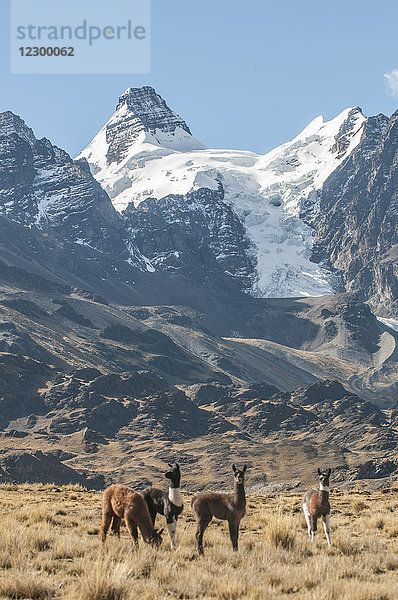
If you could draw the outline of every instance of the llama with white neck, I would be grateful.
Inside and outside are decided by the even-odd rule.
[[[329,491],[329,482],[331,471],[331,469],[322,470],[318,468],[318,475],[320,487],[319,490],[313,489],[306,492],[303,499],[303,509],[308,529],[308,534],[313,542],[317,528],[317,521],[321,516],[323,520],[323,525],[327,541],[329,547],[331,546],[330,531],[330,514]]]
[[[166,491],[152,487],[146,488],[142,493],[147,503],[150,514],[154,525],[157,514],[165,515],[172,549],[176,547],[176,534],[178,517],[181,513],[183,509],[183,501],[180,486],[181,474],[179,464],[177,463],[174,465],[169,464],[170,470],[165,473],[165,477],[171,480],[168,491]]]

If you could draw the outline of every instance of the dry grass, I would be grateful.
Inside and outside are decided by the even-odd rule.
[[[276,548],[282,548],[286,550],[290,550],[293,549],[296,539],[296,522],[292,517],[288,517],[279,512],[279,514],[271,513],[266,521],[266,524],[264,528],[264,536],[266,541],[272,546]]]
[[[161,548],[157,550],[141,542],[138,551],[134,550],[124,528],[120,542],[111,535],[103,549],[98,534],[101,516],[101,494],[74,488],[55,489],[51,486],[0,486],[0,505],[3,517],[0,550],[0,598],[12,598],[84,600],[123,600],[164,598],[270,599],[293,598],[299,600],[393,600],[396,596],[398,572],[398,494],[375,494],[366,496],[366,508],[360,493],[332,496],[332,548],[328,550],[321,526],[313,545],[308,539],[304,520],[300,511],[302,496],[250,497],[248,501],[248,513],[242,524],[239,553],[231,550],[226,524],[218,522],[211,523],[205,534],[205,557],[198,557],[195,545],[195,526],[188,499],[178,531],[178,549],[171,552],[166,536]]]

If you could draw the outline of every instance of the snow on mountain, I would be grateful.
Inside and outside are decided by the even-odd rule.
[[[224,200],[239,218],[250,241],[248,252],[256,267],[251,293],[258,296],[271,297],[333,294],[333,274],[325,267],[310,261],[314,230],[306,223],[305,214],[317,212],[319,193],[326,179],[351,153],[360,141],[366,119],[359,108],[346,109],[333,120],[326,120],[321,116],[312,121],[296,138],[264,155],[260,155],[247,151],[208,149],[194,138],[185,122],[169,108],[161,97],[150,87],[135,89],[128,89],[121,97],[115,113],[80,156],[87,159],[93,174],[109,195],[116,210],[123,214],[130,207],[136,208],[148,198],[161,199],[169,195],[185,195],[201,188],[217,191],[221,182],[224,192]]]
[[[398,332],[398,319],[387,318],[377,317],[378,320],[391,329],[397,332]]]

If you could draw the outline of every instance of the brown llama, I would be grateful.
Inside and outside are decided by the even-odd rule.
[[[102,542],[105,542],[107,533],[112,521],[112,529],[119,537],[121,520],[124,519],[129,534],[136,546],[138,544],[138,535],[137,526],[140,530],[144,541],[155,545],[160,545],[163,529],[158,532],[154,527],[149,512],[147,504],[141,494],[126,486],[122,485],[112,485],[105,490],[103,495],[102,510],[102,521],[101,534]]]
[[[331,546],[330,533],[330,514],[329,491],[329,484],[331,469],[329,468],[323,471],[318,468],[318,476],[320,487],[319,492],[318,490],[312,489],[306,492],[303,499],[303,510],[307,525],[308,530],[308,534],[313,542],[317,529],[317,521],[321,516],[323,520],[323,525],[327,541],[329,547]]]
[[[203,536],[206,529],[213,517],[219,519],[228,521],[230,537],[234,551],[238,551],[238,542],[240,521],[244,516],[246,512],[246,501],[244,485],[244,476],[246,469],[246,465],[241,469],[237,469],[235,465],[231,465],[234,473],[234,490],[232,494],[213,492],[204,492],[200,493],[192,499],[191,505],[197,516],[197,529],[196,536],[199,554],[203,554]]]

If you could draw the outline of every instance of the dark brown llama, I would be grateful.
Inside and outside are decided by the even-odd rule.
[[[330,533],[330,514],[329,491],[329,480],[331,472],[330,467],[324,471],[318,468],[318,475],[320,486],[320,490],[312,489],[306,492],[303,499],[303,508],[308,530],[308,534],[313,542],[317,528],[317,521],[321,516],[323,520],[323,525],[327,541],[329,547],[331,546]]]
[[[213,517],[219,519],[228,521],[230,537],[234,551],[238,550],[239,525],[246,512],[246,501],[244,485],[244,475],[246,471],[246,465],[241,469],[237,469],[235,465],[232,465],[234,476],[234,490],[232,494],[212,492],[203,492],[199,494],[192,499],[191,505],[197,516],[197,531],[196,536],[199,554],[203,554],[203,536],[206,529]]]
[[[120,485],[112,485],[105,490],[103,495],[102,510],[102,517],[101,538],[104,543],[112,521],[112,529],[119,537],[121,520],[124,519],[129,534],[136,545],[138,545],[138,535],[137,526],[140,530],[143,538],[146,543],[157,545],[161,544],[161,536],[163,529],[158,532],[154,527],[149,512],[147,504],[141,494],[126,486]]]

